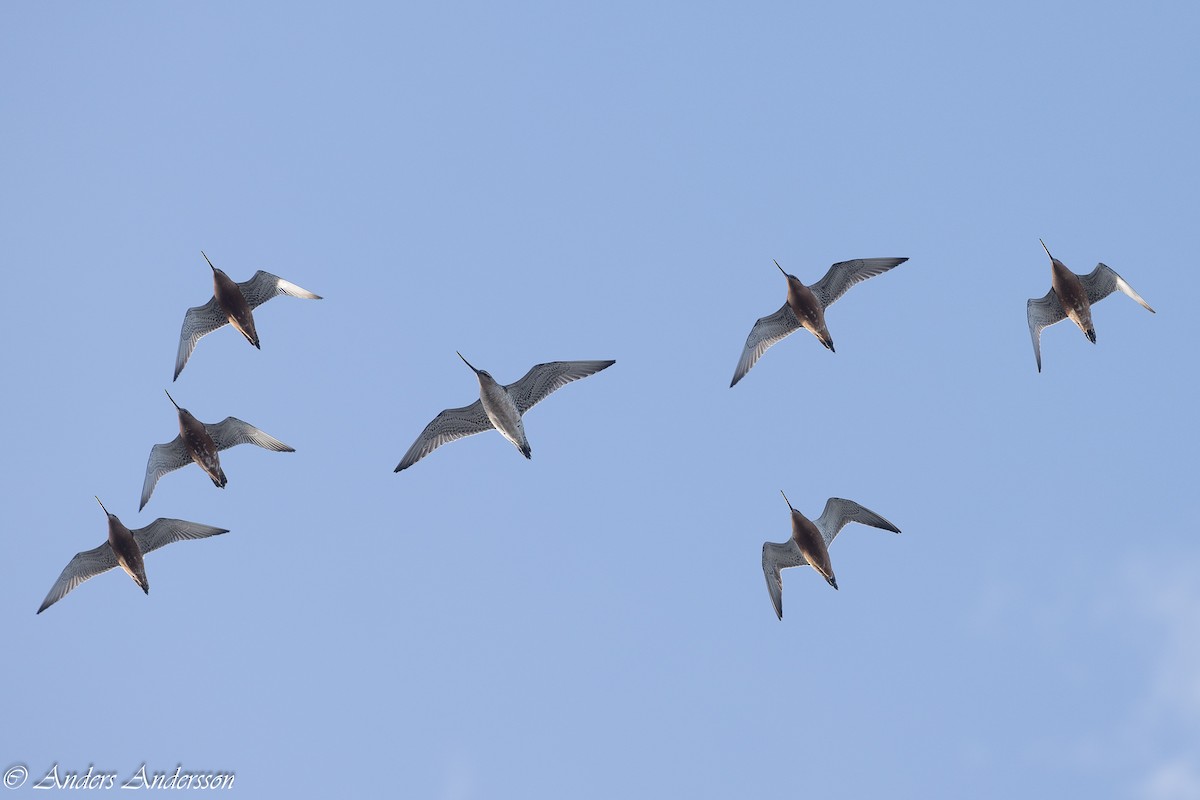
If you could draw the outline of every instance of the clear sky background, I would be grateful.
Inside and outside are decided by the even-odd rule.
[[[757,797],[1200,797],[1200,549],[1195,516],[1197,127],[1200,15],[1194,4],[574,3],[307,4],[293,3],[8,3],[0,11],[4,384],[3,689],[0,766],[27,765],[31,783],[47,771],[236,771],[235,796],[472,798]],[[430,418],[479,396],[455,349],[507,384],[542,360],[616,358],[615,367],[561,390],[526,417],[532,462],[493,432],[447,445],[400,475],[392,470]],[[836,355],[802,332],[775,346],[734,390],[727,387],[750,326],[785,300],[774,259],[809,284],[837,260],[904,255],[910,262],[854,288],[828,312]],[[230,528],[226,536],[172,545],[147,557],[148,598],[119,570],[90,580],[40,616],[33,613],[71,556],[106,539],[96,495],[131,528],[167,515]],[[807,567],[784,572],[784,621],[775,619],[760,569],[761,544],[791,533],[781,490],[810,517],[833,495],[855,499],[896,523],[902,535],[849,526],[831,548],[840,592]],[[289,455],[244,446],[221,454],[229,485],[220,491],[195,466],[164,476],[143,513],[136,509],[150,447],[178,433],[164,387],[204,422],[237,415],[297,448]],[[227,327],[202,340],[176,384],[170,382],[183,312],[212,296],[201,248],[236,281],[265,268],[325,297],[320,302],[278,297],[257,311],[261,353]],[[1115,294],[1095,307],[1096,346],[1068,322],[1046,330],[1037,374],[1024,305],[1050,288],[1050,266],[1037,238],[1077,273],[1105,261],[1159,312]]]

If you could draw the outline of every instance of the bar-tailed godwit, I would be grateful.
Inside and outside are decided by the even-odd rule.
[[[801,328],[812,332],[827,349],[834,351],[833,341],[825,323],[825,310],[855,284],[880,274],[908,260],[907,258],[871,258],[835,263],[819,281],[807,287],[793,275],[786,273],[776,260],[775,264],[787,279],[788,291],[786,303],[774,314],[757,320],[747,339],[730,385],[735,386],[771,346]]]
[[[147,503],[159,478],[168,473],[194,462],[206,472],[217,487],[224,488],[228,482],[219,462],[218,452],[247,442],[277,452],[294,452],[294,448],[289,446],[240,419],[228,417],[219,423],[207,424],[201,422],[185,409],[178,406],[167,392],[168,397],[177,410],[181,434],[168,443],[158,444],[153,447],[148,461],[139,510]]]
[[[108,541],[93,549],[76,554],[64,569],[39,608],[38,614],[59,600],[83,582],[120,565],[147,595],[149,587],[142,556],[178,540],[203,538],[229,532],[225,529],[177,519],[159,518],[143,528],[130,530],[115,515],[108,512],[101,504],[109,524]]]
[[[487,371],[476,369],[459,353],[460,358],[476,373],[480,386],[480,399],[465,407],[444,410],[428,424],[394,470],[398,472],[410,466],[443,444],[495,428],[527,458],[531,458],[531,450],[524,429],[522,417],[531,408],[554,391],[569,383],[591,375],[615,364],[614,360],[558,361],[534,365],[520,380],[508,385],[499,385]]]
[[[1052,271],[1052,288],[1043,298],[1032,298],[1027,301],[1027,315],[1038,371],[1041,372],[1040,337],[1042,329],[1068,318],[1075,323],[1092,343],[1096,343],[1096,336],[1091,317],[1091,306],[1115,291],[1122,292],[1151,312],[1156,313],[1116,272],[1102,263],[1098,263],[1093,271],[1085,275],[1075,274],[1061,262],[1050,254],[1043,241],[1039,240],[1051,261]]]
[[[275,296],[284,295],[306,299],[323,299],[319,296],[273,274],[260,270],[248,281],[236,283],[221,270],[215,267],[201,251],[213,272],[214,296],[204,305],[188,309],[182,326],[174,378],[178,378],[199,339],[227,324],[231,324],[256,348],[261,349],[255,326],[252,310]]]
[[[838,588],[830,560],[828,548],[841,529],[849,522],[856,522],[897,533],[901,531],[887,520],[855,502],[839,498],[829,498],[821,515],[814,523],[792,506],[783,495],[791,510],[792,537],[784,543],[764,542],[762,552],[762,565],[772,603],[779,619],[782,619],[782,586],[781,569],[809,565],[822,575],[833,588]]]

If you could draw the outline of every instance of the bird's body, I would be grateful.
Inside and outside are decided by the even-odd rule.
[[[788,290],[786,303],[775,313],[757,320],[746,341],[730,386],[736,385],[771,346],[797,330],[803,329],[809,331],[831,352],[835,352],[832,338],[825,321],[825,310],[854,284],[883,273],[908,260],[907,258],[873,258],[834,263],[820,281],[808,286],[776,264],[787,280]]]
[[[836,591],[837,585],[830,558],[828,547],[821,532],[814,523],[798,511],[792,509],[791,514],[792,534],[791,541],[807,563],[815,569]]]
[[[213,273],[214,290],[212,298],[204,305],[188,309],[182,327],[174,378],[178,378],[199,339],[229,323],[243,335],[250,344],[261,350],[252,311],[271,298],[282,294],[305,299],[322,299],[321,297],[270,273],[260,270],[249,280],[241,283],[234,282],[227,274],[213,265],[202,252]]]
[[[841,529],[851,521],[899,533],[899,529],[885,519],[855,502],[839,498],[829,498],[821,516],[814,522],[788,504],[791,513],[792,537],[784,543],[764,542],[762,553],[762,566],[771,598],[778,617],[782,620],[782,569],[806,565],[811,566],[836,590],[838,586],[832,567],[828,548]]]
[[[788,288],[787,305],[801,327],[813,334],[827,348],[834,352],[832,340],[825,322],[824,307],[813,291],[792,275],[786,274]]]
[[[159,518],[144,528],[130,530],[114,515],[105,510],[109,528],[107,541],[94,549],[77,553],[64,569],[37,611],[39,614],[89,578],[120,566],[147,595],[149,587],[143,560],[144,555],[174,541],[202,538],[229,532],[225,529],[177,519]]]
[[[525,433],[521,411],[517,407],[515,401],[503,385],[498,384],[487,372],[477,373],[480,384],[480,401],[491,424],[527,458],[531,459],[531,449]]]
[[[180,431],[179,439],[190,457],[212,480],[217,487],[224,488],[227,484],[227,479],[221,467],[218,454],[219,449],[205,425],[196,418],[187,410],[176,405]]]
[[[131,531],[115,516],[105,511],[108,519],[108,543],[122,569],[148,594],[149,588],[142,553]]]
[[[1052,289],[1067,317],[1083,331],[1090,341],[1095,342],[1095,334],[1087,291],[1079,277],[1056,259],[1052,259]]]
[[[213,272],[214,296],[227,321],[247,339],[257,349],[261,349],[260,342],[255,328],[252,310],[238,285],[221,270],[213,266],[209,263]]]
[[[444,410],[428,424],[394,470],[398,472],[410,466],[443,444],[494,428],[515,446],[527,459],[531,459],[531,450],[523,424],[523,415],[549,394],[570,382],[589,376],[614,364],[614,360],[578,361],[558,361],[535,365],[520,380],[508,385],[501,385],[486,371],[476,369],[459,354],[460,358],[476,373],[480,386],[480,399],[465,407]]]
[[[227,479],[220,464],[218,452],[240,444],[249,443],[277,452],[294,452],[295,449],[238,418],[228,417],[219,423],[209,425],[201,422],[185,409],[179,406],[171,399],[177,410],[180,433],[173,441],[153,446],[148,462],[139,510],[147,503],[158,480],[167,473],[181,468],[193,462],[200,466],[218,488],[227,486]]]
[[[1092,343],[1097,342],[1090,307],[1115,291],[1122,292],[1151,312],[1156,313],[1116,272],[1101,262],[1092,272],[1085,275],[1076,274],[1050,254],[1044,243],[1039,240],[1051,261],[1052,273],[1052,283],[1050,291],[1041,298],[1032,298],[1027,301],[1027,315],[1038,371],[1041,372],[1040,335],[1043,329],[1065,319],[1071,319]]]

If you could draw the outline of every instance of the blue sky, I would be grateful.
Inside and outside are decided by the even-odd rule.
[[[8,578],[0,586],[6,653],[0,763],[45,771],[234,771],[240,797],[320,797],[335,791],[431,798],[824,796],[1121,797],[1169,800],[1200,795],[1200,546],[1191,517],[1197,436],[1191,227],[1196,224],[1198,13],[1190,4],[1125,5],[789,4],[105,4],[8,4],[0,11],[1,227],[8,266],[3,348]],[[506,383],[547,359],[617,359],[614,368],[563,389],[526,417],[532,462],[492,432],[448,445],[397,476],[391,469],[434,414],[477,398],[477,383],[454,350]],[[752,322],[780,306],[786,287],[771,259],[811,284],[836,260],[903,255],[911,261],[850,291],[827,314],[836,355],[802,332],[775,346],[734,390],[727,386]],[[70,557],[105,540],[96,494],[132,528],[167,515],[230,528],[223,537],[174,545],[147,557],[148,598],[120,571],[92,579],[40,616],[33,612]],[[760,569],[761,543],[790,535],[781,489],[810,517],[833,495],[857,500],[900,526],[901,536],[850,526],[830,550],[840,592],[807,568],[784,572],[784,621],[775,620]],[[229,487],[220,491],[194,466],[163,477],[142,514],[136,508],[149,449],[178,433],[164,388],[203,421],[241,417],[297,448],[293,455],[241,447],[222,454]],[[260,353],[228,327],[202,340],[176,384],[170,381],[183,313],[212,295],[202,250],[237,281],[265,268],[325,297],[319,303],[280,297],[259,309]],[[1095,306],[1096,346],[1066,322],[1044,331],[1039,376],[1025,323],[1025,301],[1048,291],[1051,271],[1037,238],[1077,273],[1108,263],[1159,312],[1116,295]]]

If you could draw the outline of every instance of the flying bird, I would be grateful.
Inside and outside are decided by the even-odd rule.
[[[1091,317],[1091,306],[1115,291],[1124,293],[1150,312],[1156,313],[1115,271],[1102,263],[1098,263],[1094,270],[1086,275],[1077,275],[1051,255],[1043,241],[1039,240],[1051,261],[1052,271],[1052,288],[1043,298],[1030,298],[1027,303],[1027,315],[1038,371],[1041,372],[1040,337],[1042,329],[1068,318],[1078,326],[1092,343],[1096,343],[1096,336]]]
[[[465,407],[444,410],[429,423],[409,449],[394,471],[398,472],[410,466],[443,444],[494,428],[513,444],[527,459],[531,458],[531,450],[525,432],[522,417],[530,409],[550,394],[568,383],[587,377],[614,364],[614,360],[564,361],[537,364],[515,383],[499,385],[487,371],[476,369],[459,353],[459,357],[476,373],[480,386],[480,399]]]
[[[214,296],[205,305],[188,308],[182,326],[174,378],[178,378],[199,339],[227,324],[232,324],[255,348],[262,349],[251,311],[277,295],[285,295],[305,299],[323,299],[319,296],[273,274],[260,270],[248,281],[236,283],[221,270],[215,267],[201,251],[213,272]]]
[[[247,442],[277,452],[295,452],[293,448],[238,418],[229,417],[216,424],[202,423],[187,410],[178,406],[167,391],[168,397],[177,410],[181,434],[168,443],[158,444],[152,448],[146,470],[139,511],[146,505],[159,478],[194,461],[206,472],[217,487],[224,488],[228,482],[219,462],[218,452]]]
[[[807,287],[793,275],[789,274],[775,261],[776,265],[785,276],[788,287],[787,301],[777,312],[757,320],[747,339],[730,385],[735,386],[770,347],[795,331],[802,328],[812,332],[825,347],[834,352],[833,342],[825,321],[825,310],[855,284],[883,273],[908,260],[907,258],[869,258],[835,263],[817,283]]]
[[[173,542],[186,539],[198,539],[225,533],[229,530],[178,519],[159,518],[143,528],[130,530],[115,515],[108,512],[100,502],[108,520],[109,532],[107,541],[96,548],[76,554],[68,564],[50,590],[37,612],[39,614],[88,579],[119,566],[148,594],[149,587],[142,556]]]
[[[829,498],[821,515],[814,523],[793,507],[784,495],[791,511],[792,537],[784,543],[763,542],[762,565],[772,603],[779,619],[782,619],[782,585],[781,570],[807,564],[821,574],[834,589],[838,588],[829,557],[828,548],[841,529],[849,522],[855,522],[898,533],[899,529],[886,519],[853,501],[839,498]]]

